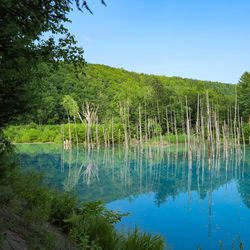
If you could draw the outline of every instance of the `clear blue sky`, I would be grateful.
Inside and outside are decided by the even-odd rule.
[[[86,60],[91,63],[98,63],[140,72],[171,76],[176,76],[233,83],[237,82],[242,72],[250,70],[250,0],[106,0],[107,7],[102,6],[99,0],[89,0],[89,4],[95,15],[74,10],[69,16],[73,22],[69,26],[71,32],[76,36],[80,46],[84,48]]]

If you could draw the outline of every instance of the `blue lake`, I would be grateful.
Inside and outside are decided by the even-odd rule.
[[[59,190],[74,191],[82,201],[99,200],[104,200],[109,208],[123,212],[130,212],[129,216],[125,217],[117,226],[121,230],[127,230],[136,226],[147,232],[161,234],[172,248],[177,250],[188,249],[194,250],[201,246],[203,250],[210,249],[220,249],[220,244],[225,249],[230,249],[240,241],[244,243],[244,249],[250,249],[250,147],[246,148],[245,152],[240,155],[231,153],[227,159],[222,151],[220,158],[207,160],[206,154],[202,156],[194,153],[192,160],[188,160],[185,152],[181,149],[147,147],[143,149],[134,146],[128,151],[121,147],[113,149],[103,149],[87,151],[81,148],[65,151],[59,146],[51,144],[45,144],[29,145],[17,145],[22,168],[26,170],[35,169],[45,174],[45,182]]]

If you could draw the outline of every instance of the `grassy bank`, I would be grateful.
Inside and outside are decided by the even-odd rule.
[[[45,142],[50,142],[61,143],[62,141],[61,126],[59,125],[41,125],[32,124],[28,125],[10,126],[4,130],[4,136],[9,140],[14,143],[31,143],[36,142],[36,143],[40,142],[44,143]]]
[[[82,124],[72,124],[69,126],[68,124],[58,125],[43,125],[32,124],[28,125],[22,125],[10,126],[4,130],[4,134],[7,139],[14,143],[45,143],[49,142],[58,143],[62,143],[63,138],[69,139],[69,128],[70,126],[72,141],[75,142],[76,140],[76,135],[77,135],[79,143],[84,143],[85,139],[86,127]],[[96,139],[96,128],[98,132],[100,143],[104,144],[104,139],[103,132],[104,128],[109,127],[105,124],[101,125],[98,125],[98,127],[93,126],[93,135],[92,140],[95,141]],[[121,133],[122,127],[120,124],[114,124],[114,140],[116,143],[123,142],[124,139]],[[163,141],[167,143],[176,143],[176,135],[172,134],[162,136]],[[155,138],[150,138],[148,142],[153,144],[160,141],[160,137],[153,137]],[[178,143],[185,143],[185,135],[181,134],[178,137]],[[136,143],[136,139],[132,141]]]
[[[73,142],[76,142],[77,137],[79,143],[86,143],[86,126],[82,124],[76,124],[67,125],[69,124],[57,125],[43,125],[31,124],[29,125],[21,125],[11,126],[7,127],[4,131],[4,136],[10,141],[14,143],[43,143],[52,142],[57,144],[62,143],[63,139],[69,139],[69,130]],[[179,143],[184,143],[187,138],[183,133],[178,134],[177,138],[175,134],[170,133],[162,136],[161,139],[159,135],[149,139],[147,143],[154,144],[159,143],[161,140],[165,143],[175,143],[177,139]],[[91,139],[95,144],[96,138],[96,133],[98,133],[98,137],[100,144],[105,144],[105,136],[102,132],[109,128],[109,124],[102,124],[97,126],[93,126],[92,131],[92,135]],[[123,143],[124,137],[121,124],[115,123],[113,129],[113,138],[115,143]],[[244,128],[244,134],[246,143],[250,143],[250,125],[246,123],[243,128]],[[137,139],[131,139],[133,143],[137,143]],[[112,139],[110,135],[109,137],[110,144]],[[135,138],[135,135],[131,138]]]
[[[76,138],[78,138],[79,143],[84,143],[85,139],[86,130],[86,126],[82,124],[74,124],[68,125],[70,124],[54,125],[44,125],[31,124],[27,125],[22,125],[10,126],[4,130],[4,136],[9,140],[14,143],[39,143],[39,142],[43,143],[47,142],[62,143],[63,139],[67,139],[71,136],[73,142],[76,142]],[[96,140],[95,135],[96,137],[96,129],[98,132],[100,143],[104,142],[103,130],[110,126],[106,124],[102,124],[104,125],[93,126],[92,130],[93,134],[92,139],[94,141]],[[124,140],[121,134],[119,139],[119,131],[123,127],[119,124],[114,124],[114,139],[116,142]]]

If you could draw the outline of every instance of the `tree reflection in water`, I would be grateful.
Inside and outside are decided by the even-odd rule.
[[[222,189],[224,193],[229,187],[230,189],[227,193],[230,204],[235,204],[236,193],[240,195],[241,200],[237,200],[237,208],[241,208],[243,202],[250,210],[250,147],[246,147],[245,151],[234,151],[226,152],[222,149],[216,155],[209,157],[206,151],[202,150],[193,151],[191,158],[183,146],[179,145],[178,149],[174,147],[157,147],[149,146],[145,147],[136,146],[126,150],[122,147],[93,149],[86,150],[82,148],[63,151],[60,147],[44,145],[24,145],[18,146],[20,154],[21,164],[24,169],[37,169],[44,173],[46,183],[61,190],[74,191],[82,201],[103,200],[107,203],[115,201],[122,202],[128,198],[135,200],[148,194],[153,200],[155,207],[162,208],[180,199],[186,199],[187,208],[192,212],[195,206],[203,203],[202,207],[196,207],[196,213],[207,211],[205,217],[207,221],[206,226],[209,238],[212,237],[218,219],[215,214],[220,212],[218,204],[220,198],[216,197],[217,190]],[[237,215],[233,216],[233,211],[229,220],[234,219],[234,225],[239,232],[244,234],[245,229],[241,228]],[[249,218],[249,214],[246,209],[240,219]],[[227,205],[227,200],[222,197],[225,210],[230,209]],[[184,210],[180,209],[182,216],[187,216]],[[232,186],[237,188],[232,191]]]

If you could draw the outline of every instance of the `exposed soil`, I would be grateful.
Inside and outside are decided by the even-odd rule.
[[[76,248],[73,243],[68,240],[65,234],[64,234],[57,228],[47,223],[48,224],[43,225],[27,223],[21,216],[12,213],[6,208],[0,208],[0,250],[29,250],[42,249],[71,250],[75,250]]]

